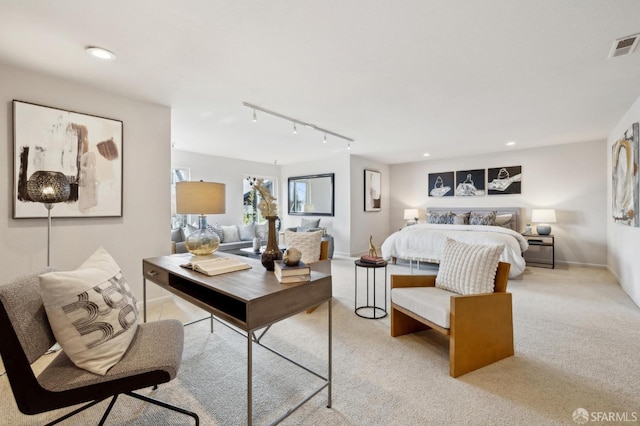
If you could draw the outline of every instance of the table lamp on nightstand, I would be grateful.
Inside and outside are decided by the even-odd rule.
[[[533,209],[532,212],[531,221],[538,224],[536,228],[538,235],[549,235],[551,232],[551,227],[548,223],[556,223],[556,217],[554,209]]]
[[[418,222],[418,209],[404,209],[404,216],[403,218],[407,221],[406,226],[417,224]]]
[[[178,214],[199,214],[199,225],[198,230],[193,232],[186,238],[185,243],[187,249],[191,254],[199,256],[208,255],[214,252],[218,249],[220,242],[220,238],[214,233],[207,229],[207,214],[220,214],[225,213],[225,184],[210,182],[183,181],[176,183],[176,210]]]

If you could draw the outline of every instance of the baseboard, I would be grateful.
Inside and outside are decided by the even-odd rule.
[[[147,304],[147,308],[152,308],[163,304],[172,301],[172,296],[171,294],[167,294],[156,298],[151,299],[147,299],[146,304]],[[143,303],[144,302],[140,301],[137,304],[137,308],[139,312],[143,312]]]
[[[604,264],[598,264],[588,263],[578,262],[564,261],[560,261],[556,260],[555,263],[556,265],[560,265],[575,266],[592,268],[603,269],[608,269],[608,266]]]

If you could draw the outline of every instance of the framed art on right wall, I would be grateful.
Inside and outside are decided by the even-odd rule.
[[[368,170],[364,170],[364,212],[373,212],[381,210],[381,173],[378,171]]]
[[[639,155],[639,123],[633,123],[631,127],[625,131],[622,137],[612,145],[612,215],[615,222],[625,225],[636,227],[640,226],[639,215],[639,182],[638,177]]]

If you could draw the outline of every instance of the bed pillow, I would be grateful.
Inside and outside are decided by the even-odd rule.
[[[45,273],[39,277],[39,284],[45,310],[50,324],[57,341],[71,361],[78,367],[99,375],[103,375],[122,358],[136,334],[138,321],[138,315],[135,298],[118,265],[104,248],[100,248],[77,269],[73,271]]]
[[[511,229],[512,228],[511,223],[513,219],[513,214],[500,214],[496,216],[494,225]]]
[[[465,295],[490,293],[494,292],[494,282],[500,256],[504,249],[505,245],[478,245],[468,244],[447,238],[444,247],[435,283],[436,287]]]
[[[427,213],[426,222],[430,224],[452,224],[453,220],[454,214],[450,212],[445,213]]]
[[[232,242],[239,242],[240,238],[238,228],[236,225],[232,225],[228,226],[222,225],[221,228],[223,232],[224,236],[223,240],[225,243]]]
[[[474,212],[470,212],[469,225],[487,225],[491,226],[495,225],[496,213],[495,211],[483,214]]]
[[[451,223],[457,225],[464,225],[469,224],[469,220],[470,212],[468,212],[464,213],[454,214]]]
[[[320,260],[321,243],[323,231],[307,232],[297,232],[289,230],[285,230],[285,240],[288,248],[294,247],[301,251],[302,254],[301,261],[308,264]]]

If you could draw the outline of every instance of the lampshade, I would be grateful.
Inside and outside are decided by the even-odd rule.
[[[27,181],[27,192],[32,201],[48,204],[66,201],[70,195],[70,185],[67,178],[63,173],[54,171],[35,171]]]
[[[551,227],[548,223],[556,223],[555,209],[533,209],[531,219],[532,222],[538,223],[536,230],[539,235],[549,235],[551,232]]]
[[[43,203],[48,212],[47,252],[47,266],[50,266],[51,230],[51,211],[53,204],[68,200],[70,193],[70,185],[67,178],[63,173],[54,171],[36,171],[30,177],[27,182],[27,191],[29,198],[33,201]]]
[[[553,209],[533,209],[532,212],[531,221],[535,223],[555,223],[556,219],[555,210]]]
[[[183,181],[176,183],[176,210],[178,214],[221,214],[225,213],[225,184],[210,182]]]
[[[208,229],[205,214],[220,214],[225,213],[225,185],[220,183],[183,181],[176,183],[176,210],[178,214],[199,214],[199,226],[197,230],[188,235],[185,240],[185,244],[189,252],[195,255],[207,255],[211,254],[217,250],[220,243],[219,237]]]
[[[404,209],[404,220],[413,220],[417,219],[419,215],[418,213],[418,209]]]

